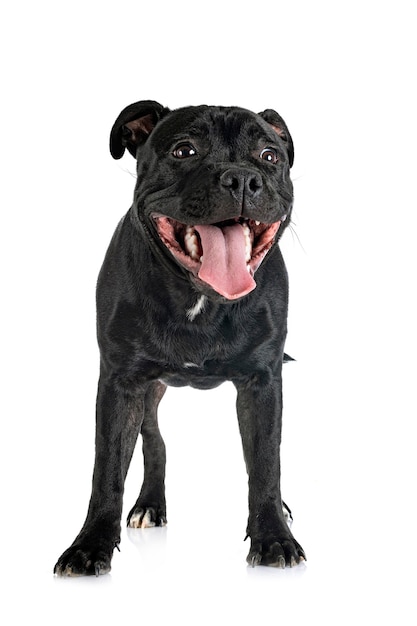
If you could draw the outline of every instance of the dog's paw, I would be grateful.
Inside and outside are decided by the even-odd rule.
[[[279,568],[292,567],[306,560],[305,553],[301,546],[297,543],[293,537],[288,537],[277,539],[272,538],[265,541],[251,541],[251,548],[247,558],[247,562],[250,566],[263,565],[275,567]]]
[[[167,523],[165,512],[159,508],[150,507],[138,508],[135,506],[128,515],[127,524],[129,528],[148,528],[156,526],[165,526]]]
[[[110,549],[103,548],[102,546],[95,546],[86,542],[74,543],[74,544],[64,552],[58,560],[54,568],[54,572],[57,576],[68,577],[84,576],[93,575],[97,576],[108,573],[111,568],[111,560],[114,547],[117,547],[117,543]]]

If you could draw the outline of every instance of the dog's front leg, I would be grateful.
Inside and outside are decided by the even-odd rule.
[[[71,546],[61,556],[55,566],[54,572],[63,576],[75,576],[93,574],[99,575],[109,572],[113,551],[120,541],[120,522],[122,510],[122,499],[125,479],[144,414],[144,390],[132,392],[110,378],[101,377],[98,390],[96,421],[96,450],[91,499],[86,520],[79,534]]]
[[[240,429],[249,481],[249,515],[247,535],[251,540],[251,546],[247,559],[248,563],[253,566],[261,564],[278,567],[293,566],[305,558],[304,552],[300,545],[296,542],[289,529],[284,516],[280,488],[280,452],[282,409],[282,385],[280,372],[274,374],[269,370],[264,370],[243,383],[236,384],[238,393],[237,400],[237,409]]]

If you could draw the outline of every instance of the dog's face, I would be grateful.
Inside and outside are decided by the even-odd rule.
[[[290,220],[293,196],[290,170],[293,160],[293,144],[285,123],[275,111],[268,110],[258,115],[237,107],[189,107],[171,111],[154,102],[140,102],[126,108],[116,121],[111,134],[111,150],[114,157],[120,159],[126,146],[137,159],[137,182],[135,190],[135,206],[138,216],[152,241],[171,261],[174,269],[185,272],[200,291],[209,295],[219,294],[230,301],[244,296],[256,287],[255,273]]]

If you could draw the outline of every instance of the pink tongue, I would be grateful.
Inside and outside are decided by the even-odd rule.
[[[202,265],[198,274],[199,278],[210,285],[218,293],[231,300],[244,296],[255,288],[256,284],[252,276],[248,271],[245,258],[246,254],[246,243],[244,231],[240,223],[230,226],[220,227],[209,225],[194,226],[200,236],[203,252]]]

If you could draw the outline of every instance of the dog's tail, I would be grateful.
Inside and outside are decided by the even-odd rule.
[[[285,363],[293,361],[295,361],[295,359],[288,355],[289,354],[284,353],[283,358],[283,362]]]

